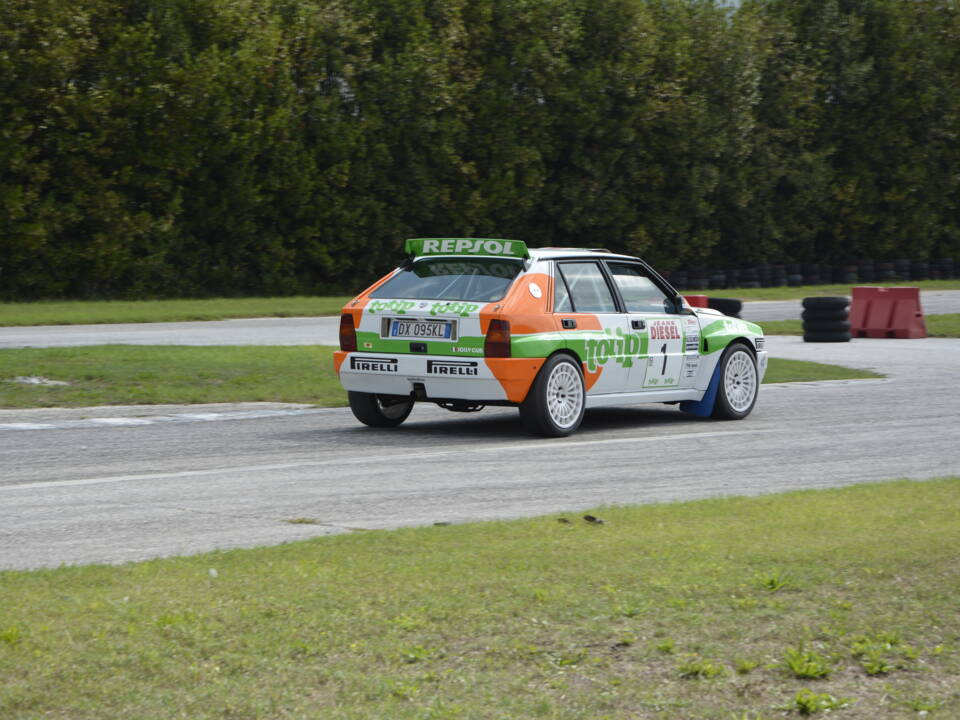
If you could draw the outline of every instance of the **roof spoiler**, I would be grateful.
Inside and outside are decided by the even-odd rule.
[[[470,238],[416,238],[405,240],[405,250],[408,255],[415,256],[450,255],[463,255],[527,259],[531,256],[524,241],[504,239]]]

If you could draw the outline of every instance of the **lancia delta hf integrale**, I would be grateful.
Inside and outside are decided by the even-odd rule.
[[[340,351],[335,353],[335,366],[357,420],[370,426],[387,427],[402,424],[416,402],[431,402],[453,411],[475,411],[487,405],[517,406],[525,426],[537,435],[567,436],[580,426],[585,408],[648,402],[679,404],[681,410],[701,416],[740,420],[752,411],[767,363],[761,327],[705,308],[691,308],[664,279],[639,258],[601,251],[571,248],[528,249],[522,241],[499,239],[445,238],[407,240],[407,261],[347,304],[340,319]]]

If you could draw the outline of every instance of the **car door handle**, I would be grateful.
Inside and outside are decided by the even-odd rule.
[[[570,318],[563,318],[561,321],[561,325],[563,329],[577,329],[577,320]]]
[[[635,319],[631,321],[631,327],[636,330],[641,330],[645,329],[646,325],[644,320],[639,320]]]

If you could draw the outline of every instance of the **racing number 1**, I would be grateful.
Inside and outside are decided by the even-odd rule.
[[[667,364],[667,345],[668,344],[664,343],[661,349],[661,353],[663,354],[663,364],[662,368],[661,375],[665,375],[666,368]]]

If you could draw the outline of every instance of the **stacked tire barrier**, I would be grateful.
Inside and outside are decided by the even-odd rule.
[[[743,304],[741,300],[737,299],[725,298],[709,297],[707,301],[707,307],[715,309],[726,315],[731,317],[740,318]]]
[[[805,342],[849,342],[851,337],[848,307],[851,301],[848,297],[827,296],[803,298],[802,304],[804,309],[801,317],[803,324],[803,338]]]
[[[700,266],[688,269],[680,268],[664,273],[676,289],[683,290],[716,290],[730,288],[746,288],[815,285],[827,283],[853,285],[860,283],[868,284],[876,282],[906,282],[912,280],[939,279],[951,279],[958,276],[958,264],[954,258],[943,257],[926,260],[914,261],[906,257],[883,262],[867,258],[836,265],[817,263],[794,263],[774,265],[758,265],[736,268],[718,269]]]

